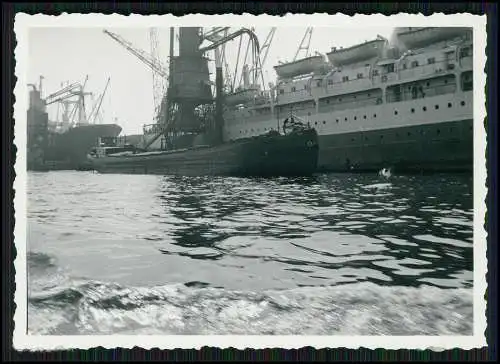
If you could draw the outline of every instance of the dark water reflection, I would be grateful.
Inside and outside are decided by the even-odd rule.
[[[325,284],[321,280],[338,275],[339,270],[373,270],[380,274],[361,276],[355,274],[357,282],[367,280],[385,285],[417,286],[423,282],[437,285],[470,286],[471,276],[463,272],[472,272],[472,193],[470,180],[462,176],[400,177],[384,180],[365,175],[324,175],[315,178],[263,180],[184,178],[163,178],[156,195],[164,209],[164,214],[173,216],[177,222],[163,221],[163,233],[173,239],[168,245],[159,248],[162,253],[200,259],[221,260],[228,258],[239,261],[243,267],[248,260],[272,261],[284,264],[282,269],[294,271],[318,280],[317,284]]]

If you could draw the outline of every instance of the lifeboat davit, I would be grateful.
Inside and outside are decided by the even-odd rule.
[[[316,55],[295,61],[274,66],[274,68],[279,78],[290,78],[302,75],[313,73],[322,69],[327,66],[324,56],[319,54],[320,55]]]
[[[358,62],[382,56],[384,50],[388,41],[384,38],[379,36],[377,39],[352,46],[348,48],[334,49],[327,54],[329,61],[335,66],[341,66]]]
[[[466,35],[467,32],[471,32],[471,28],[461,27],[430,27],[410,28],[402,28],[396,29],[397,38],[408,48],[415,48],[422,47],[429,44],[446,40]]]

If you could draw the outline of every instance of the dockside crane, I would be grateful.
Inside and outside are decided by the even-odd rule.
[[[227,37],[229,33],[230,27],[213,27],[210,31],[203,33],[203,40],[207,40],[211,42],[216,42]],[[221,62],[221,67],[223,67],[225,72],[225,80],[229,80],[232,79],[231,73],[229,67],[226,56],[226,42],[221,47],[218,57],[220,57],[219,61]],[[232,89],[232,85],[227,83],[226,86],[230,89]]]
[[[166,77],[160,74],[153,68],[152,67],[153,91],[153,98],[155,114],[157,118],[161,119],[160,111],[162,111],[161,104],[163,101],[164,96],[166,92]],[[159,51],[158,32],[157,28],[150,28],[150,43],[151,57],[157,64],[161,64],[159,55]]]
[[[121,45],[147,65],[154,71],[158,74],[164,78],[166,78],[168,74],[167,67],[157,59],[151,55],[139,49],[132,45],[132,43],[126,40],[122,37],[114,33],[107,30],[102,31],[109,36]]]
[[[57,103],[63,106],[62,115],[62,122],[65,127],[69,127],[74,121],[74,119],[78,111],[78,123],[86,123],[85,102],[85,96],[93,94],[90,92],[85,92],[84,89],[89,76],[87,76],[83,85],[78,82],[72,83],[49,95],[45,99],[45,104],[46,106]],[[71,105],[74,108],[70,111]]]
[[[118,34],[105,30],[102,31],[134,55],[151,69],[153,73],[153,98],[156,122],[159,122],[163,118],[164,110],[164,103],[168,73],[168,68],[159,60],[158,51],[158,37],[156,28],[150,28],[151,55],[136,47],[130,42],[126,40]]]

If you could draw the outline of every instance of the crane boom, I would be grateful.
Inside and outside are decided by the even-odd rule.
[[[120,36],[107,30],[102,31],[109,36],[133,54],[157,73],[163,77],[167,77],[167,68],[158,60],[153,57],[147,53],[135,47],[131,43]]]
[[[262,83],[262,87],[265,87],[263,80],[263,78],[262,69],[264,65],[267,58],[268,53],[277,28],[276,27],[272,27],[267,36],[259,52],[260,53],[260,57],[252,70],[250,71],[255,73],[257,80],[259,74],[261,75],[263,84]]]
[[[304,36],[301,42],[293,60],[294,61],[296,61],[301,50],[305,50],[305,58],[308,56],[311,39],[313,30],[313,27],[308,27],[305,32]]]
[[[165,83],[166,78],[159,75],[152,68],[153,92],[153,99],[155,116],[157,120],[161,119],[160,111],[162,111],[161,104],[164,95],[166,91]],[[151,58],[159,62],[159,49],[158,32],[157,28],[150,28],[150,42]]]
[[[110,82],[110,78],[108,78],[105,88],[100,98],[99,103],[95,111],[94,117],[93,119],[94,124],[96,119],[99,113],[102,103],[104,97],[108,88]]]
[[[78,83],[74,83],[72,84],[67,86],[51,94],[46,97],[46,103],[47,105],[57,101],[56,98],[60,96],[67,96],[65,95],[72,92],[76,92],[76,88],[80,88],[80,84]]]
[[[272,27],[265,40],[260,50],[262,57],[260,62],[262,68],[263,64],[264,65],[268,55],[270,47],[271,44],[277,28],[276,27]]]

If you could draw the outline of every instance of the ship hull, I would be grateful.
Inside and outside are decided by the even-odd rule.
[[[473,124],[472,119],[426,125],[421,125],[341,134],[319,135],[319,154],[318,169],[322,171],[343,172],[341,171],[362,172],[377,171],[383,168],[391,167],[395,171],[402,173],[424,172],[471,172],[473,167]]]
[[[122,129],[118,124],[92,124],[74,127],[62,134],[54,134],[50,135],[51,140],[45,154],[45,164],[48,169],[86,169],[86,157],[89,150],[97,144],[99,138],[110,137],[115,137],[119,135]]]
[[[177,151],[149,153],[143,153],[127,156],[111,156],[88,159],[94,170],[101,173],[146,174],[193,176],[229,176],[252,177],[295,176],[309,176],[317,171],[318,153],[317,133],[312,129],[284,136],[273,136],[267,135],[230,142],[218,146],[195,148]]]

